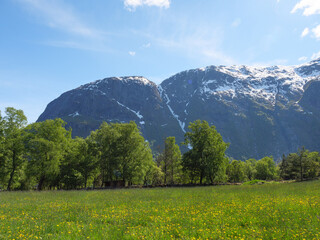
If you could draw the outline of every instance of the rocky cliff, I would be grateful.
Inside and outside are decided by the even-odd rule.
[[[259,158],[269,155],[279,158],[283,154],[296,151],[298,147],[304,146],[311,150],[320,150],[320,97],[320,59],[305,64],[297,66],[252,67],[248,66],[213,66],[185,71],[177,74],[165,80],[158,86],[152,82],[142,77],[118,77],[108,78],[90,83],[65,93],[50,103],[37,121],[59,117],[66,121],[73,130],[73,136],[86,136],[93,130],[97,129],[103,121],[112,122],[127,122],[133,119],[141,129],[146,139],[156,148],[161,145],[166,136],[176,136],[178,142],[182,142],[189,122],[199,119],[205,120],[216,126],[226,142],[231,142],[227,154],[237,159],[245,159],[251,157]]]

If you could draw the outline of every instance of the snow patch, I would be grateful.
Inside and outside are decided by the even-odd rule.
[[[138,111],[138,112],[133,110],[126,106],[117,101],[116,101],[119,105],[134,113],[139,119],[142,119],[143,117],[140,113],[140,111]]]
[[[255,66],[256,67],[248,66],[220,66],[216,67],[206,67],[209,69],[226,74],[226,77],[220,76],[216,79],[211,79],[207,80],[203,78],[201,87],[199,89],[200,93],[208,98],[213,95],[217,95],[220,99],[225,97],[232,98],[240,95],[246,95],[254,99],[258,99],[269,102],[270,104],[275,105],[277,97],[280,93],[284,98],[288,98],[288,94],[296,93],[300,94],[304,91],[303,86],[309,81],[320,75],[320,71],[314,70],[312,74],[304,75],[300,74],[296,66],[273,66],[269,67]]]
[[[73,113],[68,115],[68,116],[75,117],[80,115],[78,111],[77,111]]]
[[[170,106],[170,104],[169,106],[170,100],[166,93],[164,93],[164,95],[166,98],[167,99],[166,104],[173,117],[178,121],[180,127],[184,133],[186,132],[184,128],[185,128],[185,123],[179,120],[179,116],[176,114],[174,112]],[[161,93],[163,93],[163,89],[161,87],[162,91]]]

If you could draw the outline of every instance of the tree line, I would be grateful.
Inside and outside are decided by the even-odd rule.
[[[185,139],[183,143],[189,150],[182,154],[174,137],[167,137],[164,142],[164,149],[152,154],[149,143],[145,140],[135,122],[125,123],[102,123],[100,127],[85,138],[77,137],[72,139],[70,130],[65,129],[66,124],[61,118],[28,124],[23,111],[8,107],[4,116],[0,115],[0,189],[12,190],[45,189],[77,189],[91,187],[107,187],[140,185],[197,184],[209,183],[242,182],[258,179],[263,180],[296,179],[300,180],[316,178],[320,172],[320,156],[318,152],[310,152],[303,148],[296,153],[292,153],[282,157],[281,162],[277,165],[272,157],[265,157],[259,160],[253,159],[241,161],[228,158],[225,154],[229,144],[224,142],[214,126],[210,126],[206,121],[197,120],[189,124],[189,130],[185,135]]]

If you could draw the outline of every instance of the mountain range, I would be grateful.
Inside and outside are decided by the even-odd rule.
[[[304,146],[310,150],[320,151],[320,59],[296,66],[274,66],[270,67],[235,65],[231,66],[210,66],[181,72],[165,80],[158,85],[141,76],[113,77],[95,81],[66,92],[56,99],[49,103],[45,110],[40,116],[38,121],[60,117],[67,122],[67,127],[71,127],[73,136],[87,137],[91,131],[97,129],[103,121],[110,122],[124,122],[135,121],[140,128],[144,136],[150,143],[153,149],[161,149],[166,136],[175,136],[178,143],[182,142],[189,123],[198,119],[204,120],[215,126],[225,141],[231,143],[226,155],[236,159],[259,158],[266,156],[272,156],[277,160],[284,154],[297,151],[299,147]]]

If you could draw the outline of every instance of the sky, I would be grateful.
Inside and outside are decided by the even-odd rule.
[[[3,117],[5,107],[12,107],[23,110],[30,123],[35,122],[48,103],[67,91],[96,80],[116,76],[143,76],[158,84],[165,79],[181,71],[212,65],[297,65],[320,57],[320,0],[156,0],[0,0],[0,109]]]

